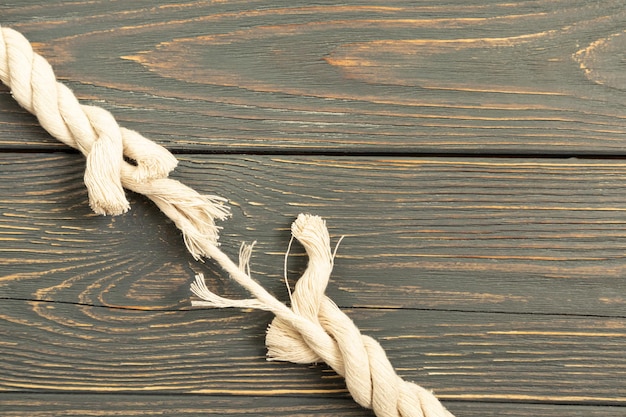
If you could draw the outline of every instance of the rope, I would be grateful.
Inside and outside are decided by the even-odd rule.
[[[169,151],[134,131],[120,127],[109,112],[99,107],[80,104],[70,89],[57,81],[51,66],[44,58],[34,52],[28,40],[18,32],[9,28],[0,27],[0,80],[11,89],[12,95],[21,106],[36,116],[40,124],[56,139],[78,150],[86,156],[85,180],[91,208],[98,214],[118,215],[128,211],[129,207],[123,188],[145,195],[152,200],[170,218],[183,233],[186,246],[196,259],[206,255],[199,250],[198,240],[207,239],[216,246],[219,232],[214,220],[228,218],[229,212],[222,198],[201,195],[194,190],[166,176],[177,166],[177,160]],[[124,157],[135,162],[133,164],[125,161]]]
[[[334,255],[331,251],[329,234],[324,221],[319,217],[301,214],[292,225],[292,234],[305,248],[309,258],[308,266],[291,295],[291,309],[277,299],[251,278],[249,262],[253,245],[242,245],[238,265],[218,248],[218,230],[214,220],[224,220],[230,214],[221,197],[202,195],[168,176],[178,163],[170,152],[134,131],[119,126],[112,115],[102,108],[80,104],[69,88],[58,82],[49,63],[32,50],[30,43],[19,33],[12,29],[0,27],[0,80],[10,88],[13,96],[19,104],[38,118],[40,124],[54,137],[84,154],[86,158],[85,179],[91,208],[98,214],[119,215],[130,209],[123,188],[146,195],[167,215],[182,232],[187,248],[196,259],[211,258],[254,296],[250,299],[232,300],[217,296],[207,288],[203,276],[199,274],[190,289],[203,300],[191,302],[195,306],[255,308],[273,312],[276,316],[267,332],[268,359],[301,363],[325,362],[339,374],[345,377],[347,388],[357,403],[373,410],[379,417],[453,417],[431,392],[415,384],[402,380],[395,372],[380,344],[370,337],[362,335],[356,326],[324,293],[333,267]]]
[[[362,335],[350,318],[342,312],[334,302],[324,294],[333,267],[334,257],[331,251],[329,234],[324,221],[319,217],[301,213],[291,227],[292,235],[305,247],[309,260],[306,270],[296,284],[291,297],[291,309],[276,299],[249,276],[250,247],[242,249],[239,265],[224,259],[218,261],[236,281],[253,295],[252,299],[235,300],[223,298],[208,289],[201,274],[197,275],[191,289],[201,300],[192,302],[193,306],[253,308],[270,311],[276,315],[267,332],[268,359],[303,364],[325,362],[346,380],[347,387],[354,400],[365,408],[370,408],[380,417],[454,417],[431,392],[418,385],[403,380],[396,373],[379,343],[369,336]]]

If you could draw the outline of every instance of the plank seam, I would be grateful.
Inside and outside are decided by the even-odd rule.
[[[149,392],[123,391],[112,392],[92,391],[76,391],[21,390],[17,391],[8,391],[0,392],[0,397],[11,395],[46,396],[115,396],[160,397],[183,397],[187,398],[200,397],[212,397],[216,398],[223,397],[251,397],[250,395],[238,392],[217,394],[211,393],[160,392],[160,391]],[[587,407],[609,407],[619,409],[626,409],[626,405],[622,402],[616,402],[608,401],[606,402],[594,400],[590,401],[555,400],[551,401],[510,399],[504,397],[500,399],[492,398],[488,400],[465,398],[457,398],[440,396],[443,402],[451,404],[461,404],[465,403],[478,404],[509,404],[532,405],[568,406]],[[283,398],[300,398],[304,399],[311,398],[311,395],[286,394],[277,394],[273,393],[268,395],[258,394],[251,396],[260,398],[264,397]],[[327,400],[342,401],[349,399],[348,397],[339,396],[331,397],[325,395],[319,397]]]
[[[165,145],[172,154],[183,156],[203,155],[224,156],[288,156],[375,157],[422,158],[438,158],[461,159],[481,158],[502,159],[569,159],[592,160],[626,160],[626,154],[618,153],[587,152],[567,153],[552,152],[548,151],[539,153],[530,152],[518,153],[513,152],[431,151],[424,151],[400,150],[382,151],[374,149],[344,149],[285,149],[276,148],[268,149],[248,148],[228,149],[221,148],[211,149],[182,149]],[[0,147],[0,153],[9,154],[61,153],[66,154],[80,154],[80,152],[70,148],[57,147],[55,143],[54,148],[46,147]]]
[[[509,311],[497,310],[481,310],[447,309],[426,308],[412,307],[360,306],[354,306],[338,305],[339,309],[346,310],[397,311],[409,311],[463,313],[486,314],[511,315],[520,315],[546,317],[596,318],[619,319],[626,319],[626,315],[579,314],[574,313],[540,312]],[[13,297],[0,297],[1,301],[10,301],[29,302],[57,304],[117,310],[130,311],[163,312],[182,312],[187,311],[218,310],[215,308],[198,308],[162,309],[141,308],[137,307],[112,306],[83,303],[59,300],[47,300]]]

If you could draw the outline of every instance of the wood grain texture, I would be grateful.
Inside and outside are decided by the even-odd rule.
[[[459,5],[431,1],[405,2],[314,3],[297,1],[282,5],[265,1],[193,2],[143,1],[123,2],[77,1],[4,2],[0,24],[14,27],[25,34],[83,100],[110,108],[121,122],[179,151],[295,151],[516,153],[533,154],[624,154],[626,140],[625,81],[619,56],[626,40],[623,24],[626,14],[622,0],[509,2],[468,0]],[[0,99],[0,145],[6,147],[59,147],[24,120],[24,115]],[[27,125],[16,135],[16,125]]]
[[[308,211],[326,218],[335,241],[344,234],[329,292],[341,306],[418,308],[625,317],[626,293],[624,282],[626,239],[626,213],[625,188],[626,166],[622,161],[497,159],[441,159],[292,156],[186,156],[174,176],[201,192],[228,195],[234,218],[223,223],[222,246],[235,258],[241,241],[258,241],[252,263],[255,276],[284,300],[288,296],[281,278],[290,225],[300,211]],[[0,154],[0,248],[2,268],[0,296],[149,309],[175,309],[188,305],[188,285],[195,273],[203,270],[217,289],[228,294],[241,295],[210,262],[198,265],[186,252],[179,233],[149,201],[133,195],[133,211],[120,217],[99,217],[91,213],[82,181],[83,159],[79,154]],[[297,247],[290,258],[290,275],[294,280],[307,262]]]
[[[253,262],[254,275],[280,297],[288,299],[280,278],[289,222],[303,209],[316,211],[328,219],[334,235],[347,230],[328,295],[345,307],[362,331],[380,340],[402,375],[435,390],[445,401],[493,401],[553,404],[622,405],[625,364],[622,349],[626,333],[625,296],[619,253],[606,259],[623,238],[622,172],[626,169],[621,161],[376,158],[299,156],[186,156],[175,176],[203,192],[223,191],[234,210],[234,219],[224,223],[223,246],[234,255],[239,240],[254,236],[260,240]],[[135,196],[130,214],[111,218],[94,216],[88,209],[82,182],[82,156],[71,154],[2,154],[2,225],[1,252],[6,253],[0,285],[4,371],[0,390],[196,393],[207,395],[292,395],[309,397],[346,396],[342,380],[326,369],[264,362],[263,332],[271,317],[264,313],[205,310],[185,311],[189,304],[189,285],[195,272],[204,270],[212,287],[225,294],[243,296],[209,263],[203,267],[185,254],[178,232],[145,200]],[[290,270],[292,278],[302,269],[304,259],[296,248]]]
[[[624,416],[626,408],[626,231],[626,151],[626,80],[623,69],[626,8],[621,0],[411,2],[389,1],[330,2],[204,1],[7,0],[0,4],[0,25],[13,27],[26,35],[83,102],[107,107],[125,127],[133,128],[176,151],[183,161],[173,176],[200,191],[227,197],[234,217],[223,224],[222,246],[234,258],[241,241],[258,240],[252,262],[253,276],[280,299],[288,300],[282,271],[290,224],[299,212],[317,213],[327,219],[334,242],[343,235],[328,293],[365,332],[380,341],[400,375],[432,389],[457,416]],[[4,416],[205,415],[372,416],[349,399],[343,380],[326,367],[266,362],[263,335],[272,315],[263,312],[190,309],[190,284],[196,272],[204,272],[209,286],[223,296],[245,297],[214,264],[195,262],[185,251],[179,231],[145,198],[130,193],[132,212],[120,217],[100,217],[91,213],[82,181],[84,160],[47,135],[0,85],[0,414]],[[293,285],[307,259],[296,244],[288,261],[288,274]]]
[[[2,333],[11,336],[2,340],[3,371],[0,377],[0,391],[41,391],[182,393],[216,395],[272,395],[348,397],[342,379],[324,366],[307,366],[269,362],[264,359],[263,333],[271,318],[268,314],[233,310],[145,311],[75,305],[51,302],[32,302],[4,300],[0,308]],[[581,404],[626,405],[623,384],[626,368],[622,347],[626,337],[626,319],[616,319],[439,311],[417,311],[406,309],[352,309],[347,311],[362,331],[380,341],[400,375],[434,390],[441,399],[448,400]]]
[[[314,415],[334,415],[360,417],[371,415],[355,404],[343,399],[319,398],[252,396],[235,396],[175,395],[71,395],[9,394],[0,398],[3,416],[14,417],[30,416],[35,417],[66,415],[77,415],[85,417],[122,415],[127,416],[167,416],[204,417],[208,415],[249,416],[285,416],[304,417]]]
[[[372,415],[345,399],[328,398],[252,397],[229,397],[194,395],[116,395],[12,394],[7,394],[0,398],[0,403],[5,417],[46,417],[59,415],[102,416],[122,415],[127,416],[169,416],[202,417],[209,415],[250,416],[291,416],[295,417],[316,415],[367,416]],[[528,404],[521,407],[517,404],[449,402],[448,407],[458,415],[469,417],[524,417],[531,415],[550,417],[570,416],[575,417],[621,417],[623,410],[618,407]]]

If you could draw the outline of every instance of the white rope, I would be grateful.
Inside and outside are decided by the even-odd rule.
[[[40,124],[53,136],[62,142],[78,150],[86,156],[85,183],[88,190],[90,205],[95,213],[117,215],[125,212],[130,208],[122,187],[147,196],[170,218],[183,233],[187,247],[197,260],[207,255],[200,250],[199,240],[207,240],[216,246],[219,232],[214,219],[225,219],[230,214],[222,198],[203,195],[175,180],[166,177],[177,166],[177,160],[169,151],[134,131],[120,127],[112,115],[102,108],[80,104],[69,88],[58,82],[51,67],[45,59],[33,51],[27,39],[16,31],[9,28],[0,27],[0,80],[10,88],[13,96],[19,104],[38,118]],[[136,166],[125,161],[124,156],[134,161]]]
[[[357,403],[364,407],[373,409],[377,416],[384,417],[414,416],[427,417],[454,417],[431,392],[415,384],[403,380],[397,375],[380,344],[370,337],[362,335],[351,319],[342,312],[332,300],[324,294],[333,266],[334,254],[331,250],[329,234],[324,222],[320,217],[300,214],[291,227],[292,236],[303,245],[309,258],[307,267],[291,294],[291,308],[278,301],[249,276],[249,253],[245,253],[246,259],[238,266],[231,261],[219,260],[219,256],[213,255],[234,279],[255,297],[243,300],[229,300],[215,294],[208,289],[201,274],[192,285],[192,291],[203,301],[192,301],[192,305],[199,306],[253,308],[271,311],[276,315],[268,330],[266,341],[269,360],[289,361],[295,363],[310,363],[325,362],[346,379],[347,388]]]
[[[19,104],[37,117],[40,123],[52,136],[86,155],[85,181],[92,209],[97,213],[114,215],[126,212],[129,208],[123,188],[147,195],[182,231],[186,246],[196,259],[212,258],[237,282],[250,292],[254,298],[243,300],[232,300],[216,295],[207,288],[202,275],[198,275],[191,289],[203,301],[192,301],[195,306],[255,308],[273,312],[276,316],[269,328],[266,339],[269,359],[302,363],[325,362],[345,378],[348,389],[355,400],[364,407],[371,408],[380,417],[452,417],[451,413],[446,410],[432,393],[415,384],[404,381],[395,372],[380,344],[370,337],[362,335],[354,324],[324,293],[332,270],[334,257],[324,221],[316,216],[300,215],[292,226],[292,234],[305,248],[309,257],[307,269],[290,293],[291,309],[276,299],[250,276],[251,245],[241,246],[239,265],[234,262],[217,247],[218,231],[215,220],[228,218],[229,212],[222,198],[202,195],[179,182],[166,177],[177,164],[175,157],[165,149],[136,132],[120,127],[110,113],[102,108],[80,104],[70,89],[58,82],[48,62],[33,51],[29,42],[20,34],[12,29],[0,27],[0,80],[11,89],[13,96]],[[133,161],[135,165],[125,162],[125,157]]]

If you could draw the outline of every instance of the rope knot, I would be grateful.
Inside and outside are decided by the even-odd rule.
[[[169,174],[178,164],[177,159],[166,149],[132,130],[120,127],[110,112],[96,106],[80,105],[80,109],[87,119],[91,129],[77,130],[68,125],[73,140],[70,144],[80,150],[86,157],[86,163],[84,180],[87,188],[91,207],[97,214],[110,215],[117,215],[128,211],[129,207],[123,188],[126,183],[142,184],[153,180],[167,178]],[[64,120],[73,120],[79,113],[73,111],[60,113]]]
[[[28,40],[18,32],[9,28],[0,28],[0,80],[10,88],[14,97],[19,104],[30,112],[36,115],[41,125],[57,139],[78,150],[86,156],[85,183],[88,190],[90,205],[97,214],[120,215],[129,209],[129,204],[124,194],[122,183],[126,175],[136,181],[143,181],[167,176],[177,165],[177,159],[164,148],[145,138],[136,132],[120,127],[111,113],[99,107],[85,105],[81,105],[68,87],[58,82],[50,65],[44,58],[34,52]],[[135,166],[125,163],[124,157],[135,162]]]
[[[168,178],[169,173],[177,166],[178,161],[168,150],[132,130],[120,127],[111,113],[99,107],[80,104],[71,90],[66,86],[58,82],[49,63],[34,51],[26,38],[18,32],[9,28],[0,27],[0,80],[11,89],[12,95],[20,105],[37,117],[40,124],[53,136],[62,142],[80,151],[86,158],[84,181],[87,187],[90,206],[96,214],[119,215],[129,210],[129,204],[124,192],[124,187],[147,196],[170,218],[183,233],[186,245],[196,260],[207,254],[198,242],[205,241],[212,245],[217,245],[219,227],[214,224],[215,219],[223,220],[230,214],[222,198],[202,195],[177,181]]]

